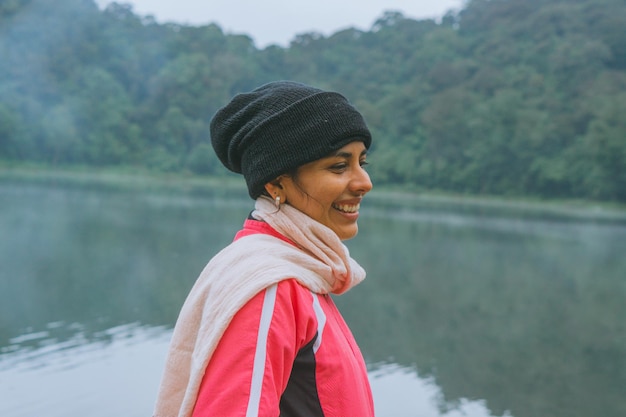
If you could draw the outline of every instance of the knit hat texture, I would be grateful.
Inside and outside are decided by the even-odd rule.
[[[264,190],[265,184],[281,175],[308,163],[326,156],[355,140],[361,140],[368,149],[371,143],[371,135],[361,114],[340,94],[289,81],[277,81],[262,86],[250,92],[238,94],[225,106],[216,113],[210,124],[211,143],[220,161],[232,172],[244,174],[250,197],[256,199]]]

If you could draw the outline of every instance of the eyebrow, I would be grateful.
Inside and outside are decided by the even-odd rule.
[[[337,152],[329,156],[334,157],[351,158],[353,154],[349,152],[339,151],[337,151]],[[360,156],[363,156],[367,154],[367,149],[364,149],[360,154]]]

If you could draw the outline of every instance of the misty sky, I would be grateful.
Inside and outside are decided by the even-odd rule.
[[[199,24],[216,23],[227,33],[243,33],[252,37],[257,47],[263,48],[273,43],[286,47],[296,34],[311,32],[318,32],[327,36],[339,30],[352,27],[368,31],[374,22],[387,10],[401,11],[405,16],[412,18],[441,18],[449,9],[459,9],[462,5],[464,0],[311,0],[307,1],[295,0],[134,0],[119,0],[116,2],[131,4],[135,13],[139,15],[153,15],[158,22],[176,22],[188,24]],[[95,0],[102,7],[111,2],[110,0]]]

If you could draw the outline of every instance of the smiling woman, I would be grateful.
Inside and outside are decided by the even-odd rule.
[[[342,95],[290,81],[278,81],[236,96],[215,115],[211,123],[211,141],[218,157],[229,170],[243,175],[255,207],[232,243],[214,257],[201,274],[183,306],[174,331],[155,412],[156,417],[231,415],[296,417],[303,416],[343,417],[349,415],[374,416],[374,406],[365,362],[355,340],[330,296],[346,292],[365,278],[365,271],[350,256],[342,241],[356,236],[361,199],[373,186],[364,168],[371,135],[361,115]]]

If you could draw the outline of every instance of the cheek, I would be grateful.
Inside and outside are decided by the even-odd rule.
[[[292,206],[297,208],[316,220],[326,223],[325,219],[330,216],[332,210],[332,203],[341,196],[346,186],[334,175],[330,173],[317,171],[316,173],[301,172],[297,183],[290,184]]]
[[[316,184],[311,184],[306,188],[303,187],[304,192],[299,197],[300,209],[308,215],[316,220],[323,221],[329,216],[329,213],[332,209],[332,203],[334,199],[332,191],[328,186],[320,186],[321,182]]]

